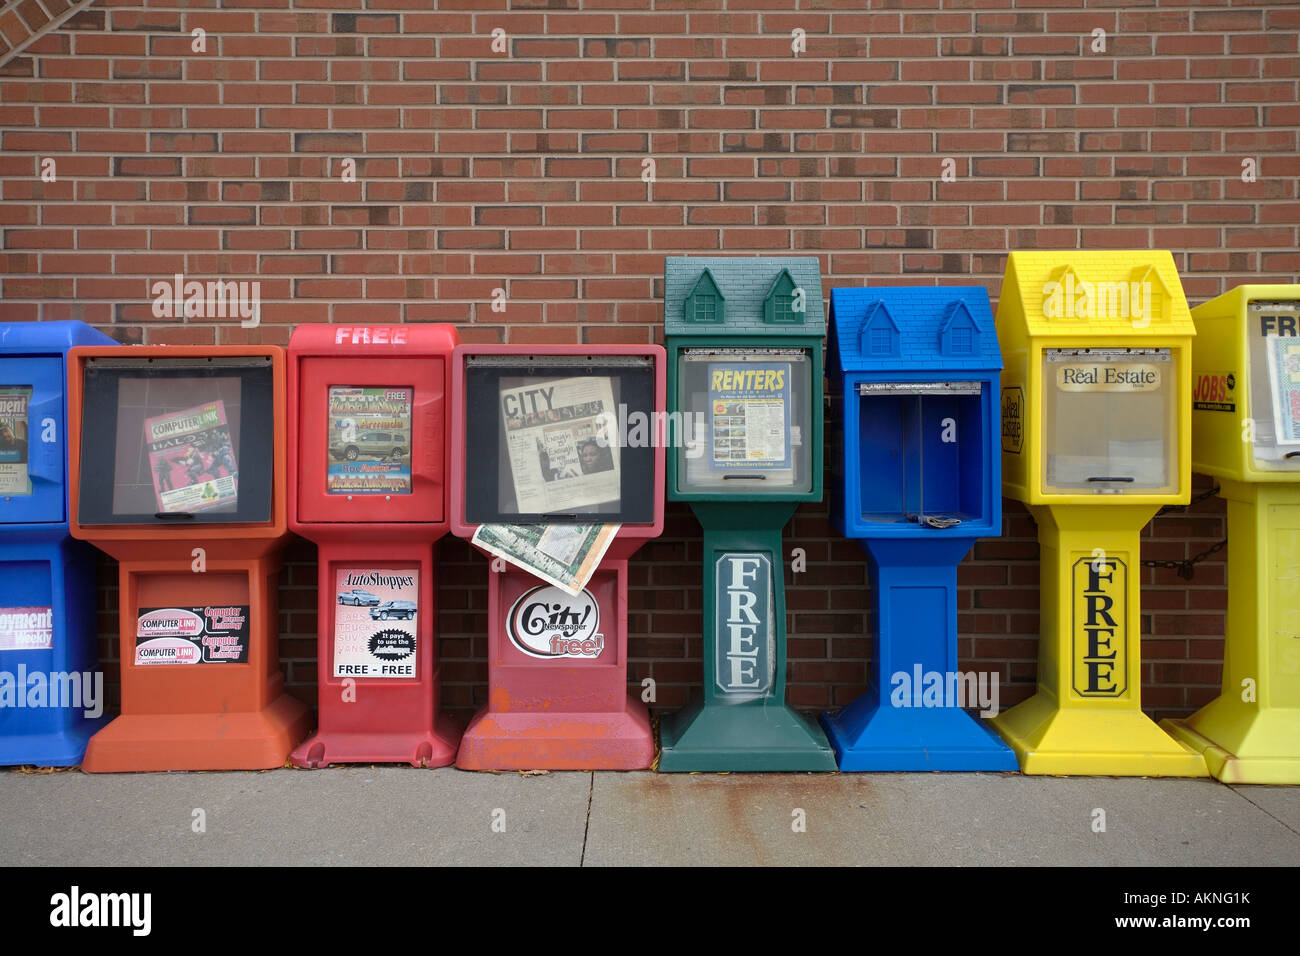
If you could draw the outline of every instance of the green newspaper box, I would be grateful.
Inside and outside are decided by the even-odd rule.
[[[782,532],[800,502],[822,500],[823,430],[823,342],[825,323],[818,259],[811,257],[670,257],[665,264],[665,342],[668,354],[668,408],[674,428],[667,464],[668,499],[689,502],[702,527],[704,556],[703,697],[662,721],[660,771],[801,771],[837,769],[833,752],[819,727],[786,705],[786,621]]]

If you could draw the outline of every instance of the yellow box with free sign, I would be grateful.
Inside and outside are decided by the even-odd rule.
[[[1194,469],[1217,477],[1228,514],[1228,605],[1222,694],[1191,717],[1161,724],[1176,738],[1204,754],[1212,776],[1229,783],[1300,784],[1300,285],[1243,285],[1197,307],[1192,313],[1198,335],[1193,354],[1192,424]]]
[[[1191,345],[1195,330],[1170,252],[1141,250],[1093,252],[1011,252],[995,319],[1004,359],[1001,399],[1004,494],[1025,503],[1038,524],[1041,555],[1041,635],[1037,693],[992,721],[1028,773],[1184,776],[1207,776],[1204,757],[1164,733],[1141,709],[1139,533],[1163,504],[1186,504],[1190,498],[1190,444]]]

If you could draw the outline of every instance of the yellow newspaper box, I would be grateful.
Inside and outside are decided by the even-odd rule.
[[[992,721],[1014,750],[1025,773],[1175,776],[1207,776],[1204,757],[1165,734],[1140,708],[1140,531],[1163,505],[1190,502],[1190,349],[1194,328],[1171,254],[1163,251],[1111,251],[1107,252],[1012,252],[1009,258],[995,321],[1004,359],[1001,400],[1004,495],[1024,502],[1037,522],[1041,556],[1041,631],[1037,693]]]
[[[1193,353],[1192,432],[1193,470],[1217,477],[1228,515],[1228,603],[1222,695],[1186,720],[1164,722],[1164,728],[1205,755],[1211,775],[1228,783],[1300,784],[1300,285],[1245,285],[1234,289],[1192,310],[1198,336]]]

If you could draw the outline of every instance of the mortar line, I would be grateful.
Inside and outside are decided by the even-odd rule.
[[[590,823],[591,809],[594,792],[594,781],[595,771],[589,771],[589,790],[587,812],[584,828],[584,833],[579,864],[580,868],[584,866],[585,856]]]
[[[1238,785],[1229,785],[1229,789],[1241,797],[1253,806],[1260,810],[1280,824],[1290,832],[1300,836],[1300,831],[1298,831],[1283,820],[1277,817],[1268,810],[1251,799],[1242,791],[1238,789]]]

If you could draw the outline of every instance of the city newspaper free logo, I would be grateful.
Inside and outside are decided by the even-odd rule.
[[[1072,617],[1072,688],[1078,696],[1088,698],[1119,698],[1127,692],[1128,657],[1127,652],[1127,565],[1121,558],[1106,557],[1081,557],[1073,564],[1071,591]]]
[[[543,659],[573,658],[598,659],[605,647],[605,636],[599,632],[600,612],[598,602],[586,588],[576,597],[555,586],[538,586],[527,591],[516,600],[507,617],[507,634],[514,646],[528,656]]]
[[[769,692],[773,679],[772,561],[765,553],[723,553],[715,561],[716,629],[716,684],[723,692],[735,695],[757,696]]]

